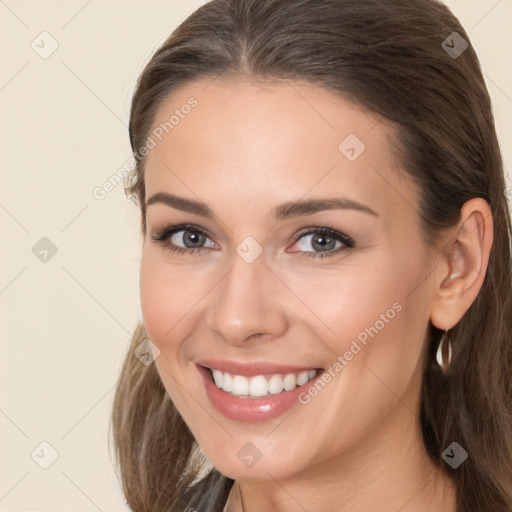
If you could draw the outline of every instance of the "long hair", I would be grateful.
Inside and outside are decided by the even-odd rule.
[[[512,508],[512,377],[511,224],[506,195],[502,158],[496,134],[490,99],[476,54],[463,27],[447,7],[435,0],[214,0],[193,12],[158,49],[140,75],[132,102],[128,135],[137,164],[125,187],[128,197],[140,205],[142,233],[146,231],[145,216],[144,158],[140,155],[160,105],[174,90],[198,79],[248,77],[271,81],[299,81],[323,88],[388,119],[397,129],[395,148],[402,167],[420,189],[420,214],[424,239],[433,245],[442,229],[457,224],[464,202],[479,196],[489,203],[493,217],[494,240],[487,270],[480,292],[457,326],[450,331],[453,355],[449,373],[443,374],[434,359],[441,332],[430,324],[428,334],[428,359],[423,373],[420,421],[425,446],[432,461],[456,481],[458,512],[510,512]],[[147,337],[142,323],[135,331],[117,389],[112,418],[114,440],[125,496],[132,510],[158,512],[177,510],[181,496],[196,485],[202,467],[195,440],[165,390],[154,365],[142,366],[132,351]],[[456,469],[448,468],[441,454],[455,440],[469,453],[468,459]]]

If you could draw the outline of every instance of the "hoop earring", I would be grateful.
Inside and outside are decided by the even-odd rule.
[[[436,355],[436,359],[438,364],[441,368],[444,373],[446,371],[451,361],[452,355],[452,348],[450,340],[448,338],[448,329],[446,329],[439,343]],[[448,343],[448,361],[444,364],[443,349],[446,340]]]

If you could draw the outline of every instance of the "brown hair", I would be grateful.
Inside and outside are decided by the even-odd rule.
[[[305,82],[339,94],[391,121],[396,127],[401,166],[421,190],[420,211],[425,239],[431,245],[444,228],[457,224],[463,203],[478,196],[489,202],[494,222],[494,240],[486,275],[478,296],[456,327],[450,331],[453,355],[449,373],[443,375],[434,359],[441,332],[430,324],[427,361],[423,377],[420,419],[425,446],[432,460],[456,481],[458,512],[510,512],[512,508],[512,378],[511,224],[505,191],[503,165],[493,119],[490,100],[476,54],[463,27],[446,6],[434,0],[213,0],[192,13],[157,50],[140,76],[132,103],[129,130],[131,146],[138,164],[125,190],[141,207],[143,234],[145,227],[144,159],[139,152],[148,137],[158,108],[170,93],[192,81],[220,76],[227,79],[242,76],[271,81],[288,80]],[[154,365],[143,366],[132,352],[146,336],[142,323],[135,331],[117,389],[113,412],[113,433],[126,499],[133,510],[154,512],[178,510],[179,498],[199,476],[200,461],[195,440],[167,394]],[[455,440],[470,454],[467,460],[456,469],[448,468],[440,454]],[[453,32],[470,45],[460,56],[450,55],[443,40],[454,46]]]

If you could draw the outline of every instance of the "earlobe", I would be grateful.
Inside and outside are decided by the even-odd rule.
[[[450,328],[457,324],[476,298],[481,288],[487,269],[493,238],[493,229],[492,214],[488,203],[481,198],[475,198],[466,202],[461,209],[460,221],[453,229],[449,230],[442,248],[439,252],[439,260],[434,274],[435,286],[431,312],[431,323],[441,329]]]

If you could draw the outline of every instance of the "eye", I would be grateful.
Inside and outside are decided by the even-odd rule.
[[[162,245],[168,250],[178,253],[196,253],[216,246],[212,245],[206,248],[203,244],[210,238],[204,230],[192,225],[182,225],[178,226],[171,226],[167,227],[161,231],[156,233],[151,237],[154,242]]]
[[[300,235],[295,244],[298,246],[303,256],[314,258],[321,258],[333,256],[343,251],[354,247],[355,243],[353,239],[344,233],[330,228],[307,228],[310,230]],[[311,247],[314,251],[306,250]]]
[[[307,228],[308,231],[304,232],[298,236],[294,245],[299,246],[299,255],[314,258],[323,258],[335,255],[343,251],[354,247],[355,243],[351,237],[342,232],[329,228]],[[153,242],[160,244],[167,250],[180,254],[188,253],[189,254],[208,250],[216,247],[206,232],[202,229],[193,225],[181,225],[177,226],[169,226],[160,231],[153,234],[151,238]],[[203,245],[210,239],[210,245]],[[313,248],[313,251],[308,250],[309,246]]]

